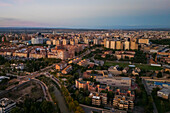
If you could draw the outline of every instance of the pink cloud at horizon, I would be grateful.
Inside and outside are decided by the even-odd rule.
[[[11,6],[13,5],[8,3],[2,2],[0,0],[0,6],[4,7]]]
[[[45,25],[37,22],[28,21],[24,21],[15,19],[5,18],[7,19],[3,18],[4,19],[0,19],[0,27],[42,27]]]

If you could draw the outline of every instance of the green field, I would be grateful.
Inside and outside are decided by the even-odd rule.
[[[147,64],[134,64],[135,66],[143,70],[161,70],[162,68],[161,67],[157,67],[151,66]],[[103,65],[108,66],[112,66],[119,65],[121,67],[126,67],[131,64],[127,63],[123,63],[111,62],[105,62],[105,64]]]

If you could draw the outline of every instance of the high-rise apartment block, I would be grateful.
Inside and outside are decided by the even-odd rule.
[[[67,45],[68,44],[68,40],[67,39],[63,39],[63,45]]]
[[[124,50],[129,50],[130,48],[130,42],[129,41],[125,41],[124,44]]]
[[[110,49],[115,49],[116,45],[116,42],[115,41],[111,41],[110,44]]]
[[[97,39],[93,39],[93,43],[94,45],[98,45],[99,44],[99,40]]]
[[[120,41],[116,41],[116,49],[120,50],[123,49],[123,43]]]
[[[108,39],[106,42],[106,48],[110,48],[110,41]]]
[[[130,44],[130,49],[133,50],[137,50],[138,49],[138,45],[135,41],[131,41]]]
[[[75,41],[72,39],[70,39],[70,45],[75,45]]]

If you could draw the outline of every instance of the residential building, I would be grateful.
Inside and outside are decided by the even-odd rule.
[[[110,49],[115,49],[116,45],[116,41],[111,41],[110,44]]]
[[[67,45],[68,44],[68,40],[67,39],[63,39],[63,45]]]
[[[103,105],[106,105],[107,103],[107,93],[100,93],[100,96],[102,101],[101,101]]]
[[[125,41],[124,44],[124,50],[129,50],[130,48],[130,42],[129,41]]]
[[[100,96],[93,96],[92,99],[92,105],[95,105],[100,106],[101,105],[101,101]]]
[[[158,91],[157,92],[157,96],[168,100],[169,98],[170,100],[170,88],[164,88]]]
[[[133,50],[138,50],[138,45],[135,41],[131,41],[130,44],[130,49]]]
[[[70,65],[69,65],[63,70],[62,71],[63,74],[67,74],[72,70],[72,66]]]
[[[138,43],[141,44],[147,44],[148,46],[149,42],[149,39],[140,38],[139,40],[138,38]]]
[[[99,44],[99,40],[97,39],[93,39],[93,43],[94,45],[98,45]]]
[[[110,66],[112,67],[108,68],[108,71],[112,74],[116,76],[122,74],[122,71],[120,70],[118,65],[114,66]]]
[[[134,108],[134,104],[133,100],[134,98],[123,96],[119,95],[115,95],[114,99],[113,100],[113,107],[116,108],[121,109],[119,110],[124,110],[128,111],[130,108],[132,110]]]
[[[57,64],[55,65],[57,66],[55,66],[58,71],[59,69],[59,71],[64,69],[67,65],[67,63],[63,61]]]
[[[16,103],[11,100],[10,100],[7,98],[3,98],[1,99],[0,100],[0,113],[10,113],[11,110],[15,107],[16,107]]]
[[[83,81],[82,79],[77,79],[79,80],[75,80],[76,86],[76,88],[81,89],[82,87],[85,91],[87,88],[87,81]]]
[[[123,45],[121,41],[116,41],[116,49],[118,50],[122,50],[123,49]]]
[[[58,57],[59,58],[63,60],[66,60],[69,56],[68,52],[64,49],[59,49],[58,51],[57,49]]]
[[[106,42],[106,48],[110,48],[110,41],[108,39]]]

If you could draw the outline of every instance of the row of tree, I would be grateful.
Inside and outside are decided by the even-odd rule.
[[[155,44],[166,45],[170,45],[170,39],[159,39],[157,40],[150,40],[151,42]]]
[[[141,78],[137,77],[136,78],[136,83],[138,84],[139,88],[135,90],[135,96],[137,101],[138,99],[138,102],[134,104],[138,105],[136,106],[140,106],[144,107],[145,113],[152,113],[153,111],[153,104],[152,103],[153,101],[150,95],[149,97],[146,92],[143,83],[142,85],[142,81]]]
[[[73,98],[71,97],[69,92],[67,88],[62,84],[61,86],[61,90],[64,96],[66,102],[70,111],[70,112],[79,113],[84,113],[83,109],[82,109],[77,101],[73,100]]]
[[[37,71],[48,66],[52,65],[54,63],[58,63],[62,60],[58,59],[53,59],[45,58],[43,59],[42,57],[41,59],[33,60],[27,60],[26,65],[26,71],[31,72]]]
[[[41,102],[36,102],[35,100],[31,99],[27,99],[22,103],[18,104],[17,107],[16,107],[13,109],[12,110],[10,113],[58,113],[58,111],[56,109],[54,104],[48,101],[45,101],[45,100]]]

